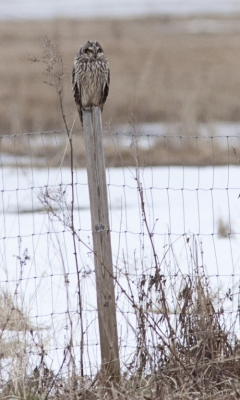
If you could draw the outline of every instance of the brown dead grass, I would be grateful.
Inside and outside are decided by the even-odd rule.
[[[136,166],[136,159],[139,167],[151,166],[184,165],[195,166],[218,165],[239,165],[240,156],[238,147],[230,146],[222,146],[221,139],[212,137],[183,137],[179,136],[173,137],[144,138],[143,147],[138,141],[138,135],[128,137],[128,144],[123,141],[127,139],[125,135],[109,134],[105,133],[104,138],[105,158],[107,167],[117,167]],[[58,167],[61,165],[69,167],[71,163],[70,149],[67,136],[63,131],[60,133],[42,133],[31,135],[16,135],[9,137],[0,137],[0,165],[21,166],[54,167]],[[86,167],[86,159],[84,139],[82,131],[78,131],[73,134],[74,158],[74,165],[77,169]],[[151,145],[148,146],[150,140],[154,140]],[[3,158],[6,154],[11,157]]]
[[[28,55],[40,55],[43,38],[47,35],[58,45],[66,66],[64,101],[68,123],[73,121],[76,111],[71,91],[71,71],[74,54],[86,40],[96,38],[102,43],[110,63],[111,71],[111,91],[104,110],[104,121],[109,123],[127,122],[133,113],[137,121],[184,121],[190,125],[200,121],[224,120],[235,121],[240,120],[240,76],[239,72],[240,58],[240,18],[217,18],[213,21],[193,18],[163,18],[157,17],[132,20],[79,20],[27,21],[2,21],[0,28],[1,51],[0,64],[1,87],[0,96],[0,134],[8,134],[33,131],[59,129],[62,125],[57,95],[53,89],[43,84],[44,79],[41,66],[28,61]],[[220,33],[206,33],[205,25],[210,27],[214,24],[220,24]],[[201,27],[204,32],[198,32],[194,27]],[[189,32],[195,29],[195,33]]]
[[[76,366],[77,356],[64,360],[63,364],[67,364],[67,373],[58,373],[47,366],[48,356],[46,350],[35,341],[30,341],[26,334],[25,346],[37,346],[41,359],[37,358],[30,364],[32,352],[24,351],[20,360],[18,348],[20,344],[9,343],[13,352],[2,354],[2,358],[10,360],[6,366],[0,384],[0,399],[45,400],[101,400],[187,400],[196,399],[222,400],[240,399],[240,344],[235,332],[238,323],[236,318],[231,319],[231,327],[227,328],[228,303],[232,301],[234,295],[230,290],[222,297],[212,291],[203,267],[196,264],[194,274],[183,276],[171,276],[169,281],[166,275],[140,275],[134,284],[130,276],[128,282],[131,286],[137,285],[138,293],[131,301],[132,309],[137,318],[136,339],[135,346],[132,350],[132,359],[122,365],[123,369],[120,384],[109,385],[109,379],[100,372],[93,376],[79,376]],[[182,282],[178,290],[167,299],[168,285],[176,289],[175,280]],[[199,261],[195,246],[189,248],[196,251],[194,263]],[[146,334],[151,330],[151,335]]]

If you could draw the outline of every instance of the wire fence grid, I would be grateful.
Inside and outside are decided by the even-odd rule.
[[[156,274],[156,257],[166,290],[169,305],[168,312],[172,320],[181,314],[180,295],[189,280],[198,274],[205,279],[214,303],[225,319],[227,330],[234,326],[235,335],[239,336],[238,316],[239,312],[240,221],[239,144],[240,135],[224,136],[144,135],[135,131],[124,134],[113,132],[105,134],[106,170],[116,295],[120,357],[123,370],[131,363],[137,350],[136,334],[139,323],[133,305],[132,300],[148,310],[163,337],[167,334],[166,323],[161,324],[162,308],[157,295],[158,289],[154,281]],[[32,363],[44,355],[47,363],[55,372],[64,366],[68,369],[69,353],[79,367],[82,346],[84,375],[93,376],[99,368],[100,356],[90,212],[83,140],[79,132],[73,136],[74,150],[74,219],[77,242],[78,271],[76,267],[70,222],[71,204],[71,176],[69,157],[68,141],[63,132],[57,130],[49,132],[36,132],[0,137],[1,213],[0,246],[0,312],[1,362],[7,364],[13,355],[22,349],[32,357]],[[147,334],[149,347],[158,349],[159,339],[149,326]],[[82,310],[79,309],[79,294],[82,300]]]

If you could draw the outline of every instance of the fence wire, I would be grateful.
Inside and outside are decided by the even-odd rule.
[[[140,323],[135,309],[137,304],[150,314],[154,330],[149,323],[146,333],[149,348],[159,349],[159,335],[163,337],[168,334],[167,322],[161,320],[163,312],[156,275],[158,266],[167,298],[169,319],[183,318],[183,308],[181,304],[184,290],[191,284],[198,290],[196,278],[203,279],[215,307],[230,332],[234,325],[234,334],[239,337],[238,316],[239,312],[240,240],[239,136],[197,136],[149,135],[138,133],[134,130],[123,134],[116,132],[106,133],[104,140],[105,144],[112,248],[115,273],[119,344],[122,368],[127,369],[140,347],[136,337]],[[100,363],[100,350],[97,317],[96,295],[88,188],[83,139],[79,131],[74,134],[74,189],[75,197],[73,210],[77,243],[78,271],[76,267],[71,226],[71,175],[68,142],[63,132],[57,131],[37,132],[0,137],[1,212],[0,243],[0,299],[1,359],[6,372],[9,360],[14,358],[23,349],[29,356],[33,365],[44,356],[48,367],[56,371],[68,369],[70,360],[74,359],[76,365],[83,356],[84,375],[92,376],[98,370]],[[193,303],[192,314],[198,314],[198,310]],[[79,308],[79,292],[83,309]]]

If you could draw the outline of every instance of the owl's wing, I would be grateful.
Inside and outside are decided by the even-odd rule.
[[[72,88],[75,101],[80,117],[82,123],[82,111],[81,94],[81,86],[77,82],[76,80],[75,67],[73,67],[72,74]]]
[[[110,71],[108,68],[106,79],[105,84],[103,88],[101,100],[101,104],[103,105],[106,101],[109,91],[110,81]]]

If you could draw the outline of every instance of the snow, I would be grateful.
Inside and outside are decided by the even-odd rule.
[[[43,328],[39,334],[47,340],[49,350],[48,357],[55,368],[61,361],[64,347],[70,334],[68,310],[73,321],[73,334],[75,347],[79,344],[77,304],[77,281],[72,236],[67,227],[45,212],[39,196],[46,188],[56,197],[60,186],[66,193],[66,203],[52,204],[57,208],[60,204],[62,208],[61,219],[66,213],[71,201],[70,169],[39,169],[2,167],[1,186],[0,267],[1,287],[13,293],[17,286],[18,301],[28,313],[33,325]],[[143,187],[146,215],[150,230],[154,233],[153,238],[163,274],[170,275],[194,274],[193,266],[189,259],[188,246],[197,245],[198,251],[199,265],[201,265],[201,245],[203,249],[203,263],[214,291],[220,290],[219,296],[223,296],[230,287],[236,294],[229,313],[229,319],[233,318],[237,308],[237,288],[239,279],[240,255],[240,202],[238,198],[240,190],[240,168],[236,166],[206,167],[169,167],[146,168],[139,170],[139,180]],[[150,241],[143,223],[139,192],[137,187],[136,172],[134,168],[107,169],[112,247],[114,266],[117,266],[119,279],[123,287],[127,287],[124,272],[126,267],[133,280],[145,270],[151,271],[154,265]],[[91,225],[86,170],[80,169],[74,172],[75,192],[75,207],[74,214],[75,228],[81,240],[77,244],[84,313],[83,318],[88,337],[89,355],[92,365],[96,367],[99,361],[99,345],[97,321],[93,257],[92,252]],[[123,350],[126,358],[134,342],[134,335],[128,331],[129,327],[122,315],[118,313],[120,335],[124,344]],[[125,317],[134,319],[130,305],[116,286],[119,296],[118,307],[125,312]],[[229,233],[227,238],[218,238],[218,223],[220,218],[225,222]],[[29,259],[21,269],[20,264],[25,249],[28,249]],[[177,263],[173,261],[170,249],[173,249]]]
[[[24,19],[39,18],[70,17],[80,17],[84,18],[89,17],[122,17],[154,15],[158,14],[163,15],[176,14],[180,15],[189,14],[233,13],[240,13],[240,0],[199,0],[195,1],[191,0],[131,0],[131,2],[124,0],[120,2],[116,0],[63,0],[59,1],[53,0],[30,0],[21,1],[20,5],[18,0],[1,0],[0,5],[0,19],[13,19],[26,18]]]

